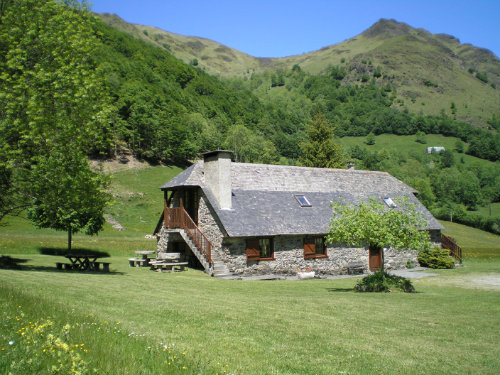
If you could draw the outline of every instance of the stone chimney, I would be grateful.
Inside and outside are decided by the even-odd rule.
[[[232,195],[231,172],[231,151],[220,150],[208,152],[203,154],[204,160],[204,176],[206,185],[208,186],[214,195],[221,209],[232,209]]]

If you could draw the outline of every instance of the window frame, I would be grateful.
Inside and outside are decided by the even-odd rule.
[[[246,249],[247,261],[268,261],[275,260],[274,253],[274,237],[257,237],[255,238],[250,238],[246,240]],[[262,241],[266,240],[270,241],[269,242],[270,252],[270,256],[262,257]]]
[[[390,208],[396,208],[397,206],[395,202],[393,201],[391,197],[387,197],[383,198],[383,199],[386,205]]]
[[[294,196],[297,201],[301,207],[312,207],[312,205],[308,199],[305,194],[295,194]],[[300,200],[302,199],[307,203],[304,203]]]
[[[304,259],[317,259],[328,258],[327,246],[326,241],[326,236],[312,236],[310,237],[305,237],[303,243]],[[322,253],[318,253],[316,244],[319,239],[322,244],[323,249]],[[310,250],[314,247],[314,251]]]

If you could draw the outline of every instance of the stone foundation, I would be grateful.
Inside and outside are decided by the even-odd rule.
[[[224,239],[220,253],[230,271],[234,274],[244,276],[270,274],[295,275],[297,268],[303,269],[310,268],[319,275],[342,275],[348,273],[348,265],[352,263],[362,263],[364,273],[369,272],[368,248],[327,247],[328,258],[310,259],[304,259],[303,236],[279,236],[274,238],[274,260],[258,261],[247,261],[246,250],[246,239]],[[417,251],[398,252],[393,249],[386,249],[384,253],[385,265],[386,270],[406,268],[408,261],[417,264]]]

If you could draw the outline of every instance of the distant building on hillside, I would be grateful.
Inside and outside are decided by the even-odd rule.
[[[429,154],[435,152],[433,153],[438,153],[446,150],[445,149],[445,148],[441,146],[434,146],[432,147],[427,147],[427,153]]]

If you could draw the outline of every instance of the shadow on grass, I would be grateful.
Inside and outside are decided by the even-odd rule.
[[[109,253],[101,251],[91,249],[81,248],[73,248],[69,253],[67,248],[40,247],[39,250],[40,254],[45,255],[60,256],[64,256],[70,254],[76,254],[93,256],[106,257],[110,257]]]
[[[327,288],[327,291],[330,292],[353,292],[355,291],[354,288]]]
[[[0,259],[0,268],[7,269],[20,269],[21,267],[22,266],[18,263],[26,263],[28,259],[13,258],[9,256],[1,256]]]
[[[58,273],[79,274],[94,275],[107,276],[124,275],[124,272],[112,271],[107,272],[99,271],[89,271],[67,270],[61,270],[56,268],[56,266],[52,267],[53,266],[43,266],[27,265],[23,265],[16,268],[11,268],[17,271],[24,271],[45,272]],[[26,261],[30,261],[27,258]]]

